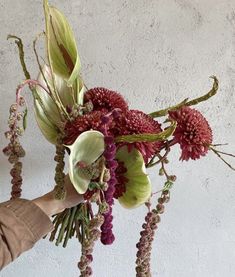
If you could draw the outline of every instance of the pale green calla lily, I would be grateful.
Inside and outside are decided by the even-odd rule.
[[[44,8],[46,24],[46,41],[49,66],[44,66],[38,78],[39,83],[45,88],[51,92],[52,97],[41,87],[37,85],[36,89],[40,102],[36,98],[34,102],[36,120],[43,134],[47,140],[54,144],[56,144],[57,137],[62,121],[60,108],[65,115],[67,105],[71,108],[76,104],[83,104],[83,100],[85,88],[79,74],[81,65],[73,33],[64,15],[55,8],[49,5],[47,0],[44,0]],[[43,74],[47,81],[47,85],[44,79]]]
[[[67,81],[68,86],[72,86],[75,80],[78,78],[81,66],[76,44],[75,38],[72,30],[65,16],[57,9],[49,5],[47,0],[44,0],[44,8],[46,24],[46,37],[47,47],[49,62],[53,72],[63,78]]]
[[[77,192],[81,194],[85,193],[88,188],[89,183],[91,178],[81,170],[78,165],[79,162],[85,163],[88,166],[95,162],[103,153],[105,149],[104,139],[104,135],[100,132],[91,130],[92,131],[87,131],[82,133],[71,146],[66,146],[70,148],[69,165],[69,176],[72,183]]]
[[[41,131],[44,136],[50,143],[55,144],[56,144],[57,140],[58,132],[56,126],[51,123],[45,115],[44,112],[41,107],[37,100],[35,100],[34,103],[34,112],[36,120],[37,123]]]
[[[121,205],[126,208],[135,208],[143,204],[150,198],[151,194],[151,183],[146,171],[145,163],[142,155],[138,150],[134,148],[129,152],[127,146],[125,146],[120,148],[117,152],[116,157],[120,162],[124,162],[125,167],[127,168],[127,172],[123,175],[129,180],[126,184],[126,192],[120,197],[118,199]]]
[[[52,122],[48,119],[40,105],[40,104],[36,99],[34,103],[35,109],[35,114],[36,120],[43,134],[47,140],[56,145],[56,139],[58,132],[58,128],[55,126],[60,126],[61,122],[61,116],[58,108],[56,104],[50,95],[40,86],[36,86],[37,93],[41,100],[43,104],[45,109],[50,116]],[[84,87],[80,88],[76,86],[76,83],[74,83],[73,87],[68,87],[66,81],[62,78],[55,74],[54,75],[54,82],[56,91],[64,107],[68,107],[72,108],[74,104],[82,104],[83,102],[84,91]],[[52,92],[54,91],[54,88],[52,76],[50,68],[46,65],[44,65],[43,70],[44,77],[46,78],[49,87]],[[48,90],[47,85],[41,73],[40,73],[38,78],[38,82],[45,88]],[[79,91],[79,93],[76,92]]]

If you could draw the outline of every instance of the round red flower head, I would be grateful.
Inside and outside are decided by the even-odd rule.
[[[207,121],[202,114],[198,111],[189,107],[184,107],[179,110],[169,112],[170,118],[177,122],[177,126],[175,131],[173,135],[174,137],[173,142],[179,143],[182,151],[181,155],[180,160],[187,160],[191,159],[195,160],[200,158],[201,156],[205,156],[208,150],[209,146],[212,142],[212,131]]]
[[[162,130],[160,124],[151,117],[141,111],[135,110],[129,110],[117,119],[115,128],[117,133],[114,135],[123,135],[140,134],[144,133],[153,134],[160,133]],[[134,147],[138,149],[141,153],[144,159],[145,163],[147,163],[149,158],[151,158],[160,148],[162,142],[145,142],[125,143],[119,143],[119,147],[127,144],[129,151]]]
[[[104,114],[100,111],[93,111],[91,112],[86,114],[82,116],[77,117],[74,121],[70,122],[68,121],[65,126],[65,130],[64,128],[65,134],[64,143],[68,145],[71,145],[81,133],[92,129],[93,130],[99,130],[101,123],[101,118]]]
[[[128,109],[128,105],[126,101],[124,99],[118,92],[112,91],[108,89],[100,87],[99,87],[88,90],[87,92],[86,92],[84,97],[85,103],[89,101],[91,101],[95,110],[108,111],[108,112],[113,110],[114,109],[122,109],[120,110],[125,111]]]

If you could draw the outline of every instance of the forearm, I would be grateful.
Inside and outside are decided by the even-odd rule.
[[[52,230],[53,226],[48,216],[36,205],[31,201],[23,199],[18,199],[9,201],[0,204],[0,270],[5,266],[14,260],[23,252],[33,247],[34,244],[42,237]]]
[[[31,201],[29,200],[19,199],[8,201],[4,203],[0,203],[0,270],[15,259],[22,253],[29,249],[42,237],[54,229],[49,216],[63,211],[63,210],[77,205],[83,201],[83,197],[76,192],[71,183],[67,175],[65,179],[66,196],[64,200],[57,200],[53,198],[54,192],[52,191]]]

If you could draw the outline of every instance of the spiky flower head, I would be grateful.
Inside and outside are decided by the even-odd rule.
[[[108,89],[106,88],[98,87],[88,90],[85,94],[85,102],[91,101],[93,103],[94,109],[95,110],[107,111],[111,111],[115,109],[120,109],[125,112],[128,108],[127,102],[125,100],[119,93]]]
[[[212,142],[212,130],[204,116],[198,111],[189,107],[184,107],[179,110],[169,112],[170,118],[177,122],[177,127],[174,133],[174,142],[179,143],[182,151],[180,159],[188,161],[187,160],[191,159],[195,160],[200,158],[201,156],[205,156],[208,151],[209,146]]]
[[[103,114],[101,111],[93,111],[91,112],[86,114],[82,116],[77,117],[74,121],[70,122],[67,122],[65,126],[65,131],[66,137],[65,135],[64,143],[68,145],[72,144],[80,134],[84,132],[92,129],[93,130],[99,130],[99,129],[101,125],[101,118]]]
[[[119,117],[116,123],[115,130],[118,133],[115,135],[123,135],[140,134],[145,133],[152,134],[161,133],[161,125],[151,117],[141,111],[137,110],[130,110],[124,113],[122,117]],[[144,158],[145,162],[147,162],[149,158],[159,150],[161,143],[157,142],[136,142],[127,145],[130,151],[133,147],[140,151]],[[120,146],[121,146],[127,143],[121,143]]]

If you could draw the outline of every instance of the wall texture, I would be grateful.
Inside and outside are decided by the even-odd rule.
[[[133,108],[150,112],[178,102],[187,97],[195,97],[208,91],[212,84],[208,76],[215,74],[220,80],[219,94],[208,103],[200,104],[199,109],[204,112],[214,130],[214,143],[230,143],[223,148],[234,152],[235,118],[235,0],[137,0],[133,1],[117,0],[90,1],[86,0],[54,1],[52,2],[66,14],[74,29],[77,39],[83,67],[82,74],[88,87],[105,86],[122,92]],[[235,277],[235,188],[234,173],[211,153],[200,161],[184,163],[178,161],[179,151],[171,153],[171,162],[167,168],[179,177],[172,191],[172,198],[166,209],[154,243],[152,260],[153,276],[170,277]],[[4,131],[7,127],[8,107],[14,100],[15,87],[23,79],[16,48],[12,42],[5,41],[8,33],[20,35],[25,42],[26,59],[33,76],[37,76],[37,69],[32,49],[32,39],[45,28],[41,0],[0,0],[0,123],[0,148],[5,145]],[[116,204],[114,208],[116,241],[112,247],[96,246],[94,267],[96,277],[135,277],[135,247],[146,208],[128,211]],[[71,241],[67,249],[58,248],[46,240],[42,240],[31,250],[0,273],[0,277],[29,277],[33,276],[70,277],[78,276],[76,265],[81,249],[75,240]],[[32,114],[30,113],[27,132],[23,141],[28,154],[25,160],[23,197],[31,199],[45,193],[53,187],[54,149],[42,136],[37,127]],[[0,152],[0,201],[8,200],[10,188],[8,171],[9,166],[4,156]],[[163,181],[153,170],[151,176],[154,192],[161,188]],[[32,99],[28,103],[32,108]]]

